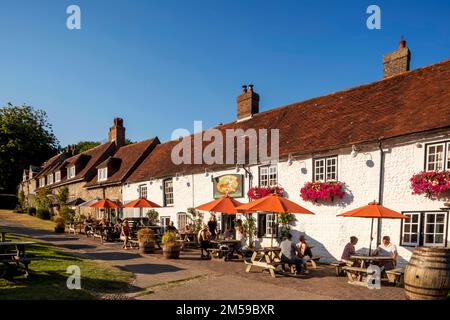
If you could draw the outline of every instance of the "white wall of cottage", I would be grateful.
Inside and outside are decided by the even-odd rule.
[[[364,205],[379,198],[380,151],[377,144],[363,146],[355,158],[350,155],[351,148],[341,149],[323,154],[314,154],[314,158],[329,155],[338,155],[338,180],[346,183],[348,193],[342,200],[338,199],[332,203],[318,204],[303,201],[300,196],[300,190],[304,183],[313,180],[313,171],[312,157],[296,157],[290,166],[286,161],[278,163],[278,183],[286,190],[288,198],[312,211],[316,215],[296,215],[298,221],[292,227],[295,242],[301,234],[305,234],[313,248],[313,254],[321,256],[323,261],[328,262],[340,259],[343,248],[351,235],[360,238],[356,249],[367,252],[370,240],[370,229],[371,219],[337,217],[338,214]],[[424,170],[425,143],[441,141],[450,135],[450,131],[443,134],[410,138],[402,138],[383,146],[385,153],[384,172],[383,205],[397,211],[440,211],[444,206],[444,201],[432,200],[420,195],[412,195],[409,180],[414,173]],[[161,216],[168,216],[176,222],[176,212],[186,212],[187,208],[199,205],[213,200],[211,175],[218,176],[225,174],[237,173],[235,169],[210,173],[208,177],[203,173],[173,178],[174,206],[157,209]],[[148,188],[148,198],[161,205],[163,204],[163,188],[162,179],[123,185],[123,202],[137,199],[139,185],[146,184]],[[381,223],[381,236],[390,235],[392,243],[396,244],[399,250],[399,265],[405,265],[410,258],[413,248],[400,245],[401,231],[401,221],[384,219]],[[258,167],[254,166],[250,169],[253,175],[253,185],[258,185]],[[139,209],[125,209],[125,216],[139,216]],[[244,177],[244,195],[246,195],[249,185],[249,177]],[[374,238],[372,249],[376,245],[377,233],[377,220],[374,224]],[[270,238],[258,239],[259,244],[270,245]],[[246,196],[237,200],[243,202],[249,201]],[[205,220],[209,219],[209,214],[205,213]],[[245,174],[244,170],[240,169],[239,174]],[[416,146],[419,141],[422,147]],[[449,222],[447,218],[447,231]]]

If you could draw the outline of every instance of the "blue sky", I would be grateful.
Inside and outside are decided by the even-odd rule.
[[[261,97],[260,109],[265,110],[381,79],[383,54],[395,50],[400,36],[404,35],[412,52],[412,68],[417,68],[450,58],[450,1],[342,1],[186,0],[123,1],[101,0],[0,1],[0,37],[3,43],[0,58],[0,105],[24,103],[45,110],[62,145],[85,140],[104,140],[114,117],[124,118],[128,138],[141,141],[155,135],[167,141],[175,128],[186,128],[193,131],[193,120],[203,120],[205,128],[236,120],[236,96],[240,93],[242,84],[253,83]],[[369,30],[366,26],[366,8],[372,4],[381,6],[382,30]],[[66,29],[67,8],[71,3],[81,7],[81,30]]]

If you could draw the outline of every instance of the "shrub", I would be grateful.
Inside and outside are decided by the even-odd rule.
[[[165,244],[172,244],[176,243],[176,236],[177,236],[176,232],[172,232],[168,231],[169,232],[165,232],[162,237],[162,243]]]
[[[63,219],[66,224],[69,224],[74,223],[75,219],[75,210],[72,209],[66,206],[62,206],[60,209],[60,215]]]
[[[32,207],[28,208],[27,209],[27,213],[32,216],[35,216],[36,214],[36,208]]]
[[[46,208],[38,208],[36,212],[36,217],[37,217],[44,220],[50,220],[50,211]]]
[[[137,233],[137,237],[139,242],[144,243],[153,241],[155,237],[155,234],[153,230],[149,228],[141,228]]]
[[[12,194],[0,194],[0,208],[5,209],[14,210],[17,204],[17,196]]]
[[[148,220],[150,226],[156,226],[159,220],[158,219],[159,214],[156,210],[152,209],[147,212]]]

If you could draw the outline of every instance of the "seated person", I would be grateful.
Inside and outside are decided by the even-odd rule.
[[[280,243],[281,253],[281,261],[285,263],[292,264],[296,265],[296,275],[300,274],[302,269],[302,265],[307,264],[303,260],[295,255],[295,250],[296,248],[295,245],[291,242],[292,236],[289,232],[284,238],[284,240]],[[305,271],[306,274],[309,271]]]
[[[145,227],[146,225],[143,218],[142,217],[139,221],[139,222],[138,226],[141,227]]]
[[[391,270],[395,268],[397,260],[398,254],[396,246],[390,242],[390,237],[388,236],[384,236],[382,242],[378,247],[373,253],[373,255],[392,257],[394,259],[391,261],[384,261],[380,264],[385,267],[385,270]]]
[[[297,252],[297,256],[302,259],[303,259],[304,263],[305,274],[306,272],[307,274],[307,263],[312,257],[312,253],[311,249],[309,245],[306,241],[304,235],[300,235],[299,241],[296,246]]]
[[[350,242],[346,244],[346,245],[341,256],[341,261],[345,262],[348,266],[354,266],[355,262],[349,258],[356,253],[355,246],[357,244],[358,240],[358,238],[354,236],[351,236],[350,238]]]
[[[172,220],[169,225],[168,227],[167,225],[167,231],[170,232],[178,232],[177,228],[174,226],[174,222]]]
[[[234,236],[235,233],[233,228],[229,228],[224,232],[223,237],[226,239],[232,239],[236,238]]]

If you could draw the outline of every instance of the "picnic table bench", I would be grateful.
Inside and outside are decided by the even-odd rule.
[[[367,286],[367,282],[365,280],[367,276],[375,274],[375,270],[369,270],[366,268],[344,266],[343,268],[346,272],[349,279],[348,283],[357,285],[366,286]],[[356,278],[353,278],[352,274],[356,274]]]
[[[386,272],[388,279],[389,283],[396,285],[400,285],[403,283],[404,275],[404,269],[402,268],[395,268],[397,269],[390,270],[386,270]]]
[[[244,260],[246,267],[246,272],[250,272],[253,267],[260,267],[265,270],[269,270],[270,275],[275,278],[275,272],[278,266],[282,264],[280,256],[281,250],[279,247],[271,247],[259,249],[254,251],[250,260]]]
[[[342,268],[345,266],[347,266],[347,263],[343,261],[334,261],[336,262],[332,262],[330,265],[335,267],[335,270],[336,276],[345,276],[345,270]]]
[[[5,267],[3,271],[0,275],[0,277],[7,277],[11,275],[13,270],[17,270],[22,263],[25,271],[25,277],[29,277],[29,265],[31,261],[43,259],[39,257],[27,256],[25,250],[25,245],[34,244],[34,242],[0,242],[0,261]],[[13,249],[16,252],[12,252]]]

